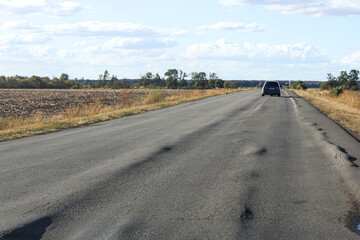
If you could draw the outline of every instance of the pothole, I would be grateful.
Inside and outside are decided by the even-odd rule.
[[[345,221],[346,221],[346,227],[353,232],[358,233],[356,234],[360,235],[360,212],[356,211],[350,211]]]
[[[241,215],[241,219],[244,223],[245,222],[253,220],[254,216],[254,215],[251,209],[247,207],[245,207],[245,209]]]

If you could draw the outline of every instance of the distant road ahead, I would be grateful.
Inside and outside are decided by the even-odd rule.
[[[216,97],[76,129],[0,143],[0,239],[221,239],[359,239],[359,235],[349,229],[355,230],[359,207],[358,196],[354,190],[357,186],[350,183],[349,179],[359,183],[360,143],[302,99],[284,92],[282,97],[261,97],[260,91],[245,91],[234,94]]]

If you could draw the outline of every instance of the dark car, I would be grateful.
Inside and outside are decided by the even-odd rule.
[[[263,86],[262,89],[262,96],[267,95],[271,95],[269,96],[276,95],[281,96],[281,89],[280,84],[276,81],[266,81]]]

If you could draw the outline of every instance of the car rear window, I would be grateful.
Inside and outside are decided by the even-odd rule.
[[[278,87],[278,83],[276,82],[268,82],[267,81],[266,86],[271,87]]]

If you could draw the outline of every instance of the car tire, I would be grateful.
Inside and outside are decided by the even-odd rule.
[[[278,94],[278,98],[279,97],[282,95]]]
[[[264,94],[261,95],[264,97]]]

